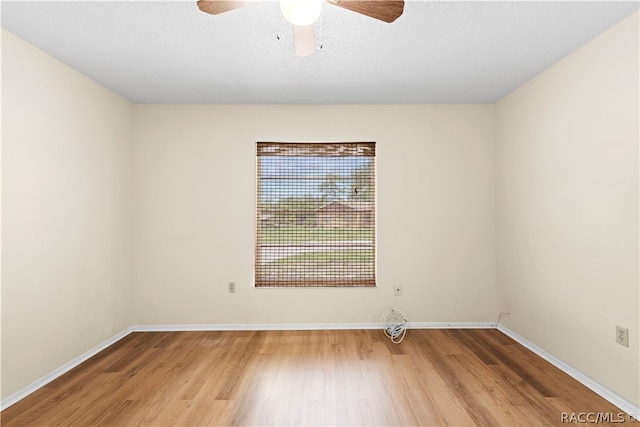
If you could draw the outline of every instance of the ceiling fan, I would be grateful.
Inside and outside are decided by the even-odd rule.
[[[315,38],[313,24],[320,15],[323,0],[279,0],[280,9],[286,20],[293,24],[294,44],[294,51],[297,56],[307,56],[315,53]],[[330,4],[376,19],[389,23],[393,22],[403,13],[404,5],[404,0],[325,0]],[[246,6],[260,0],[200,0],[196,3],[201,11],[210,14],[215,15]]]

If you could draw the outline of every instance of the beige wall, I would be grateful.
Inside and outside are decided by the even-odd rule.
[[[3,399],[130,326],[131,202],[131,156],[132,110],[131,104],[9,33],[2,30],[2,390]]]
[[[639,125],[638,16],[637,12],[499,102],[495,105],[497,244],[499,309],[512,312],[501,322],[515,332],[634,403],[639,405],[639,329]],[[615,324],[630,328],[630,349],[615,343]]]
[[[405,305],[410,322],[460,321],[473,322],[495,321],[496,303],[495,283],[492,106],[134,106],[134,276],[133,285],[134,323],[146,325],[165,324],[355,323],[378,322],[383,311],[391,305]],[[255,185],[255,141],[377,141],[378,289],[254,289],[253,284]],[[392,286],[399,283],[405,288],[403,297],[394,298]],[[227,294],[227,282],[237,282],[237,294]]]

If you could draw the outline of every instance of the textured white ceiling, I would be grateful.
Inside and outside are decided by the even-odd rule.
[[[386,24],[325,3],[315,36],[323,47],[313,56],[302,58],[293,55],[292,27],[279,15],[277,1],[266,1],[217,16],[208,15],[199,11],[194,1],[68,2],[46,2],[2,1],[1,6],[1,26],[135,103],[427,103],[493,103],[534,76],[581,46],[638,8],[638,1],[607,2],[483,2],[407,1],[404,13],[395,23]]]

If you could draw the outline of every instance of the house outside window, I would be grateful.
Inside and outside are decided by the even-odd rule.
[[[375,256],[375,142],[329,143],[289,143],[257,142],[257,174],[255,287],[368,287],[376,285]]]

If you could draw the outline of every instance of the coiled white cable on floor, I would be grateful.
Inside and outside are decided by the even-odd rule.
[[[383,315],[382,319],[384,326],[384,334],[395,344],[399,344],[403,340],[406,333],[406,329],[407,321],[405,312],[398,309],[390,309]]]

